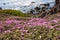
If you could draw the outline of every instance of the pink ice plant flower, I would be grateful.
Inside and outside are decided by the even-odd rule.
[[[6,20],[5,23],[10,24],[15,20]]]
[[[9,30],[7,30],[3,32],[7,33],[10,33],[12,31]]]
[[[54,26],[47,26],[49,27],[47,28],[54,29]]]
[[[28,30],[19,30],[24,33],[26,32],[27,34]]]
[[[60,21],[56,20],[52,20],[52,22],[58,23]]]
[[[51,29],[55,29],[53,28],[56,27],[49,24],[57,23],[59,22],[59,18],[58,20],[56,19],[49,21],[45,19],[41,18],[30,18],[30,19],[26,21],[22,20],[10,19],[4,21],[0,21],[0,27],[2,24],[2,27],[7,24],[8,25],[12,24],[13,22],[15,24],[12,29],[18,28],[19,29],[23,32],[27,32],[29,30],[24,30],[25,27],[30,27],[43,26]],[[6,32],[9,30],[5,31]],[[55,24],[55,25],[56,25],[57,24]]]
[[[0,25],[4,24],[2,23],[4,22],[0,21]]]
[[[16,24],[21,22],[23,21],[13,20],[6,20],[5,22],[6,24],[10,24],[15,23]]]

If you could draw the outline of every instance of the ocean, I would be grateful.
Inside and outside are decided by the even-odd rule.
[[[25,13],[29,11],[31,10],[29,9],[34,9],[35,7],[40,5],[41,4],[49,3],[51,8],[52,7],[53,7],[55,3],[55,0],[17,0],[19,1],[15,0],[0,0],[0,7],[3,9],[12,9],[19,10]],[[31,2],[36,2],[32,4]]]

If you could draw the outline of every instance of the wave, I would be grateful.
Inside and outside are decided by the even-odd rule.
[[[19,0],[18,1],[16,0],[12,0],[8,1],[8,0],[3,1],[5,0],[0,0],[0,7],[2,7],[4,9],[15,9],[23,11],[21,12],[26,12],[30,10],[31,9],[36,8],[34,7],[39,6],[40,2],[41,4],[45,3],[49,3],[51,8],[52,7],[53,7],[55,3],[55,1],[53,0],[49,0],[51,1],[47,0],[37,0],[39,1],[35,0],[36,1],[32,0],[27,0],[29,1],[25,0],[21,0],[23,1]],[[32,1],[36,2],[33,4],[31,4]],[[25,1],[25,2],[24,3],[24,1]]]

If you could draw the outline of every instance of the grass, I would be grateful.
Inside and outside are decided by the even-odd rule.
[[[0,15],[2,13],[11,15],[15,16],[26,17],[29,15],[25,13],[22,13],[22,12],[18,10],[13,10],[7,9],[5,10],[0,10]]]

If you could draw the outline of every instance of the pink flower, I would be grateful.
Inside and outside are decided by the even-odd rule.
[[[3,21],[0,21],[0,25],[4,24],[3,23]]]
[[[49,27],[47,28],[54,29],[54,26],[47,26]]]
[[[10,33],[12,31],[8,30],[3,32],[7,33]]]
[[[47,20],[45,19],[40,19],[39,21],[40,23],[47,22]]]
[[[52,22],[58,23],[58,20],[52,20]]]
[[[14,21],[11,20],[7,20],[6,22],[5,20],[5,23],[10,24]]]
[[[46,22],[42,23],[42,25],[48,25],[49,23],[50,22]]]
[[[60,35],[56,38],[60,39]]]
[[[24,33],[26,32],[27,34],[28,30],[19,30]]]

